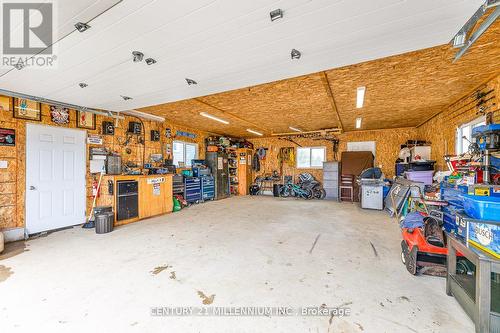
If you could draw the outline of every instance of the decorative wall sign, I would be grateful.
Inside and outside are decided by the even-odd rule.
[[[0,146],[15,146],[15,130],[12,129],[0,128]]]
[[[77,127],[80,128],[95,130],[96,126],[96,115],[93,113],[86,111],[78,111],[77,114]]]
[[[196,137],[196,134],[188,132],[182,131],[177,130],[176,132],[176,136],[180,136],[187,137],[193,139],[197,138]]]
[[[69,122],[69,109],[61,107],[55,106],[50,106],[50,108],[51,120],[55,123],[61,125],[70,123]]]
[[[88,134],[87,139],[87,143],[89,144],[102,145],[103,143],[103,139],[101,135],[93,134]]]
[[[107,121],[103,121],[102,124],[102,134],[107,135],[114,135],[115,128],[113,122]]]
[[[150,137],[151,141],[157,142],[155,141],[160,141],[160,132],[156,130],[151,130],[150,133]]]
[[[41,103],[25,99],[18,98],[14,98],[14,102],[13,113],[14,118],[30,120],[41,121]]]
[[[171,138],[172,134],[171,130],[170,128],[166,128],[165,130],[165,134],[166,138]]]
[[[7,96],[0,96],[0,111],[11,111],[12,109],[12,98]]]

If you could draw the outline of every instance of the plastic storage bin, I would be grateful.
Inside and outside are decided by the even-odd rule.
[[[434,171],[430,170],[428,171],[406,171],[406,178],[409,180],[417,182],[421,182],[425,185],[432,185],[433,179],[433,175]]]
[[[464,194],[463,199],[465,213],[470,217],[476,219],[498,221],[500,222],[500,197],[483,196],[479,196]]]

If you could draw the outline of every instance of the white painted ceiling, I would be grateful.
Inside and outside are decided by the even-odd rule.
[[[58,14],[58,36],[66,36],[55,45],[57,69],[39,69],[27,67],[20,70],[9,68],[0,68],[0,88],[82,106],[120,111],[202,96],[297,76],[448,43],[453,36],[482,3],[482,0],[316,0],[146,0],[73,0],[57,2]],[[158,61],[149,67],[144,63],[133,63],[131,53],[136,49]],[[90,21],[91,28],[83,33],[71,30],[74,23]],[[284,18],[271,23],[269,12],[278,8],[284,11]],[[302,51],[302,59],[292,61],[289,54],[292,48]],[[199,85],[187,86],[185,78],[195,79]],[[125,101],[119,95],[131,96],[133,100]],[[83,89],[78,86],[81,81],[89,86]]]

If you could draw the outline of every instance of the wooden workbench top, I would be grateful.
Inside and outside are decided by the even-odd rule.
[[[107,177],[108,178],[112,178],[115,180],[131,180],[145,178],[152,178],[167,177],[171,177],[175,174],[162,174],[148,175],[144,175],[140,174],[142,175],[103,175],[103,178]]]

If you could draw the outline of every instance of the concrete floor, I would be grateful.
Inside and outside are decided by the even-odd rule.
[[[238,197],[191,207],[180,212],[117,228],[110,234],[96,235],[93,230],[73,228],[26,242],[26,248],[10,249],[0,262],[0,332],[26,331],[37,332],[81,331],[96,332],[361,332],[473,332],[473,324],[452,297],[445,296],[445,279],[428,276],[411,277],[400,261],[400,233],[396,224],[383,212],[362,210],[354,204],[264,197]],[[342,317],[321,316],[245,317],[193,316],[151,317],[151,307],[198,307],[289,306],[295,308],[310,306],[319,307],[328,306],[350,308],[351,315]]]

